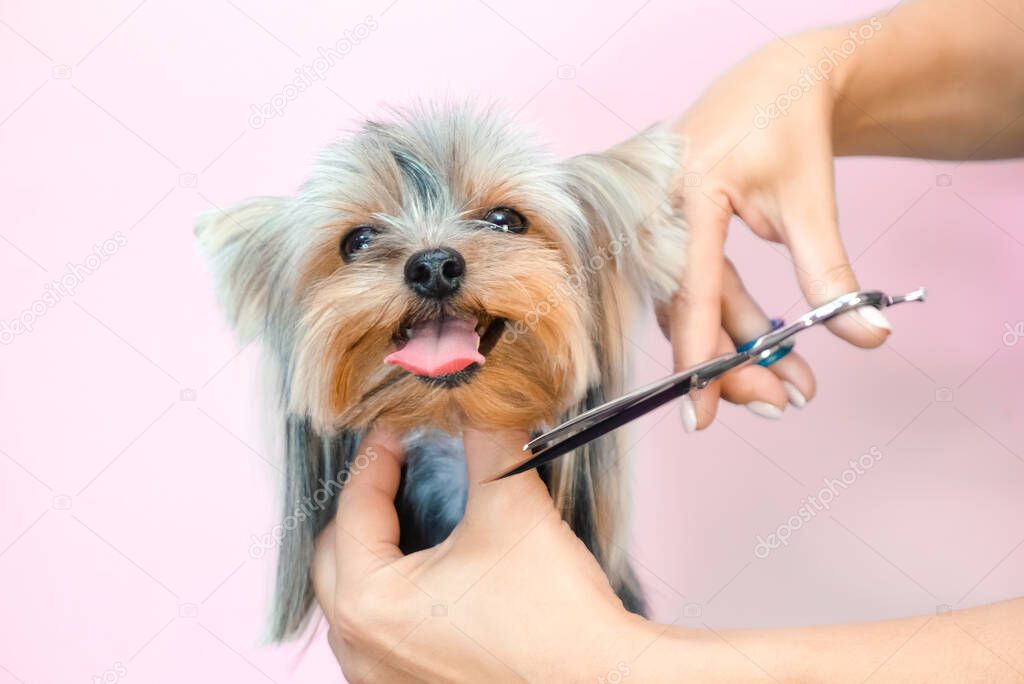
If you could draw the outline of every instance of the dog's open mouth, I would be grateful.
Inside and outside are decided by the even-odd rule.
[[[385,363],[399,366],[410,373],[429,383],[451,388],[470,380],[486,361],[486,356],[498,341],[505,319],[481,314],[476,320],[445,315],[430,319],[404,323],[392,338],[394,349],[385,359]]]

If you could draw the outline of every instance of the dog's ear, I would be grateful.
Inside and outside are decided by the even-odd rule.
[[[590,226],[593,249],[608,252],[601,255],[606,261],[611,256],[619,272],[631,285],[645,290],[658,301],[665,301],[675,292],[683,264],[687,232],[679,207],[672,199],[670,191],[681,164],[683,151],[679,139],[664,127],[657,125],[602,153],[577,156],[562,163],[571,190],[583,206]]]
[[[264,329],[270,306],[270,282],[281,267],[284,256],[284,243],[283,208],[288,199],[283,197],[257,197],[237,204],[225,210],[216,209],[206,213],[197,220],[195,233],[213,268],[217,290],[230,320],[241,339],[247,340]]]

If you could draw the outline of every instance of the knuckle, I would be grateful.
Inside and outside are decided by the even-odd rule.
[[[833,287],[838,286],[843,287],[853,279],[854,275],[852,266],[847,260],[830,266],[826,268],[823,274],[829,285]]]
[[[372,599],[368,597],[371,592],[361,590],[359,591],[339,591],[334,603],[334,614],[333,627],[337,629],[338,638],[346,642],[357,641],[372,630]]]
[[[669,303],[672,310],[677,311],[686,307],[689,300],[689,288],[685,282],[680,282],[678,286],[671,296]]]
[[[684,311],[688,309],[696,309],[708,307],[718,307],[720,297],[709,288],[705,288],[683,277],[671,297],[670,303],[673,311]]]

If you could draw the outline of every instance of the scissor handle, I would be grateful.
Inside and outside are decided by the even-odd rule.
[[[838,315],[857,308],[868,305],[881,309],[895,304],[912,301],[926,301],[926,289],[921,287],[904,295],[890,296],[878,290],[852,292],[839,297],[806,313],[789,325],[768,332],[747,345],[747,351],[753,355],[760,355],[783,342],[797,333],[808,328],[826,321]]]

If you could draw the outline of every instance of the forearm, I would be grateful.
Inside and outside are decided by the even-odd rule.
[[[921,681],[938,682],[983,681],[1019,681],[1024,671],[1024,598],[946,614],[861,624],[768,630],[690,630],[654,625],[643,626],[650,636],[650,646],[629,666],[638,681],[706,681],[861,682],[870,677],[880,681]]]
[[[800,38],[835,50],[844,44],[853,51],[839,63],[831,82],[834,99],[833,134],[836,155],[877,155],[961,159],[1006,158],[1024,153],[1024,0],[915,0],[874,18],[843,27],[818,31]],[[863,28],[858,41],[849,42],[850,32]]]

